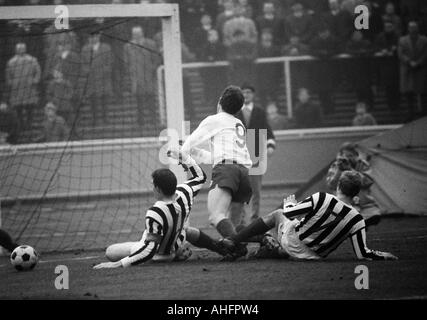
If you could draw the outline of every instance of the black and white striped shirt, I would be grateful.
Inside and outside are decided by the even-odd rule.
[[[335,196],[331,194],[320,192],[311,196],[294,206],[286,209],[284,214],[288,218],[301,218],[295,229],[301,241],[321,257],[326,257],[332,252],[345,240],[350,237],[351,238],[354,251],[358,259],[383,259],[380,253],[367,248],[366,243],[365,221],[361,215],[357,210],[340,200]]]
[[[125,267],[142,263],[152,259],[155,255],[166,256],[173,256],[176,251],[185,240],[185,234],[184,227],[187,223],[192,206],[194,197],[196,196],[206,181],[207,177],[203,170],[192,158],[188,158],[186,164],[183,164],[184,168],[191,173],[191,178],[184,183],[177,186],[175,201],[168,203],[159,200],[150,208],[147,211],[145,219],[146,228],[141,241],[141,248],[131,255],[121,260],[123,266]]]

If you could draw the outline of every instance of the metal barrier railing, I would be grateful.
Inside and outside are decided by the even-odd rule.
[[[285,91],[287,111],[288,117],[293,118],[292,84],[291,69],[291,63],[293,62],[310,61],[319,60],[318,58],[308,55],[303,56],[286,56],[266,58],[259,58],[255,60],[255,64],[283,63],[283,68],[285,84]],[[160,112],[160,118],[164,124],[165,123],[166,115],[166,109],[164,97],[164,86],[163,71],[164,67],[160,66],[157,71],[159,104]],[[196,69],[205,68],[226,67],[231,64],[227,61],[218,61],[214,62],[200,62],[186,63],[182,64],[182,69]],[[350,59],[354,57],[347,54],[340,54],[333,57],[335,59]]]

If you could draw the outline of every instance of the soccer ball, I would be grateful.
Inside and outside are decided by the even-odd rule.
[[[10,257],[11,264],[19,271],[31,270],[35,267],[38,262],[39,258],[39,256],[35,249],[30,246],[26,245],[21,245],[14,249]]]

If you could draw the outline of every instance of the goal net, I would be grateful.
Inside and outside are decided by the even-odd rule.
[[[178,6],[170,4],[139,5],[94,5],[15,7],[3,7],[0,11],[0,142],[0,192],[1,208],[0,225],[21,243],[29,244],[41,251],[100,249],[114,242],[138,240],[144,227],[145,210],[153,203],[151,180],[152,170],[169,165],[158,158],[165,141],[160,135],[165,128],[181,131],[183,120],[181,57]]]

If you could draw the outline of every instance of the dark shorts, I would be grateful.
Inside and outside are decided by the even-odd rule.
[[[250,182],[249,178],[248,169],[242,165],[238,164],[217,164],[212,171],[212,181],[210,189],[214,189],[216,186],[227,189],[231,192],[233,202],[244,203],[249,203],[252,195],[252,191]]]

